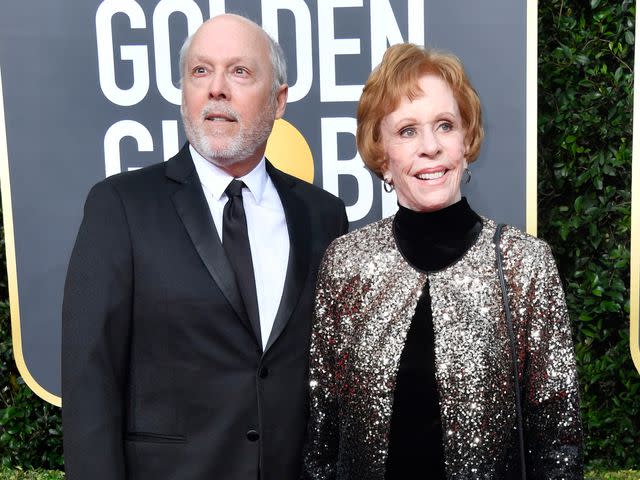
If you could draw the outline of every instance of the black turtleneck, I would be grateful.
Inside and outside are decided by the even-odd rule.
[[[442,434],[438,394],[435,373],[434,339],[428,281],[424,287],[412,319],[400,360],[396,383],[390,432],[389,449],[385,479],[390,480],[423,477],[433,479],[445,479]],[[442,270],[460,259],[475,242],[482,228],[482,220],[469,206],[465,198],[439,211],[425,213],[413,211],[400,206],[393,223],[393,232],[398,249],[403,256],[414,268],[426,272]]]
[[[477,238],[482,227],[482,220],[468,205],[466,198],[462,198],[460,201],[443,209],[432,212],[417,212],[400,206],[393,223],[393,233],[399,250],[406,260],[415,268],[425,272],[442,270],[462,257],[473,244]]]

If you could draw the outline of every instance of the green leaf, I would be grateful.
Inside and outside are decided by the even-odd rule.
[[[617,68],[614,74],[614,81],[618,84],[620,80],[624,71],[622,66],[621,66]]]

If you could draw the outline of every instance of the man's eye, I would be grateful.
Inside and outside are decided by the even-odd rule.
[[[204,67],[198,66],[193,69],[193,73],[198,75],[206,73],[206,69]]]
[[[234,72],[237,75],[245,75],[247,72],[247,70],[243,67],[235,67]]]

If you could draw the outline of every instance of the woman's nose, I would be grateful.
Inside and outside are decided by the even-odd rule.
[[[425,128],[422,135],[421,150],[421,154],[422,153],[429,157],[433,157],[437,155],[441,149],[438,137],[437,137],[436,133],[427,128]]]

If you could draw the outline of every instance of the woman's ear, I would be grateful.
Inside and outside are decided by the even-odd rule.
[[[390,193],[394,190],[393,179],[391,174],[389,170],[387,169],[382,171],[383,183],[383,188],[385,192]]]
[[[389,172],[388,160],[385,155],[383,159],[382,165],[380,169],[381,175],[384,182],[390,185],[392,185],[393,180],[392,177],[390,170]]]
[[[471,146],[472,141],[471,140],[468,133],[468,130],[465,130],[464,137],[464,152],[463,157],[464,155],[465,161],[469,157]]]

